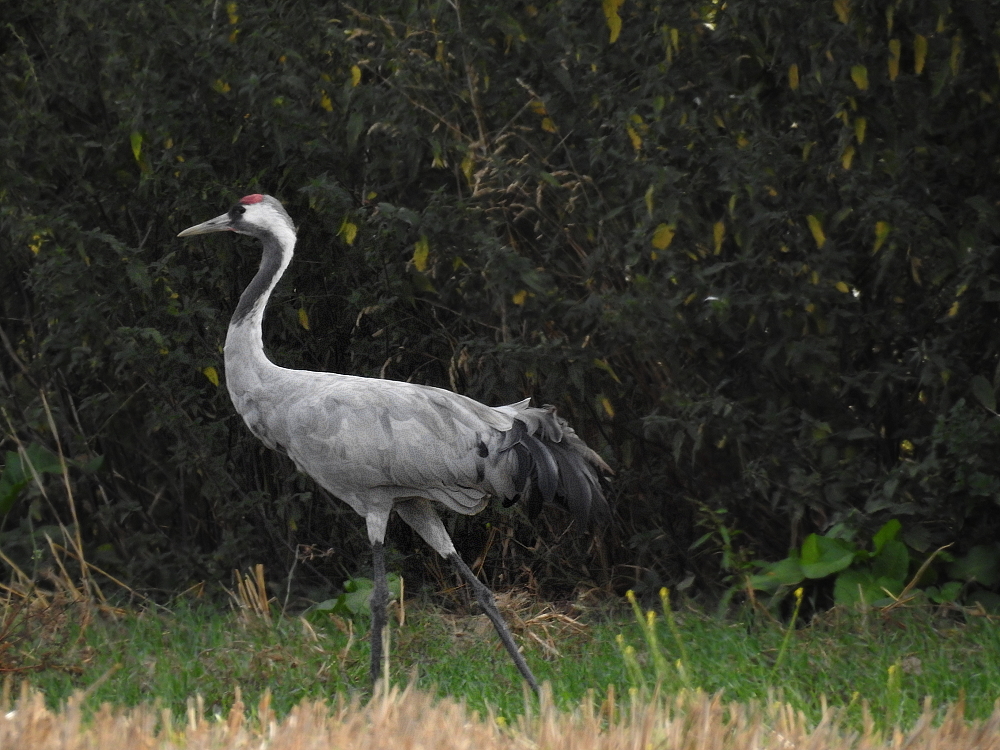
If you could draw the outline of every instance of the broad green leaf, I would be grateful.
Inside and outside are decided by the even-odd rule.
[[[1000,548],[995,544],[989,545],[977,545],[971,548],[965,556],[957,559],[949,566],[948,571],[949,576],[955,579],[966,581],[975,581],[986,587],[991,587],[1000,582]]]
[[[909,570],[910,557],[908,549],[904,543],[896,539],[886,541],[880,551],[872,560],[872,571],[876,578],[897,582],[902,586],[906,582]]]
[[[805,577],[801,566],[797,559],[790,557],[769,565],[762,573],[749,577],[749,582],[752,588],[763,591],[772,592],[783,586],[790,586],[800,583]]]
[[[867,606],[888,603],[891,599],[884,589],[888,588],[896,594],[899,590],[893,591],[893,581],[878,580],[868,569],[852,569],[841,572],[834,581],[834,601],[839,606],[854,606],[863,602]]]
[[[899,520],[895,519],[891,519],[880,528],[873,537],[874,552],[876,555],[880,553],[885,544],[889,541],[897,539],[901,529],[901,524]]]
[[[848,543],[840,539],[835,539],[815,534],[810,534],[803,543],[801,551],[801,566],[803,574],[808,578],[814,579],[823,578],[846,568],[851,564],[855,556],[855,549]]]

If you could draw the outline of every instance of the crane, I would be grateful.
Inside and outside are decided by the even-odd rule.
[[[449,563],[473,592],[524,679],[537,694],[539,686],[496,605],[493,595],[460,557],[434,505],[468,516],[482,511],[491,497],[532,502],[563,500],[582,526],[610,517],[599,479],[612,470],[551,407],[534,408],[528,400],[495,408],[440,388],[406,382],[285,368],[270,362],[263,348],[262,322],[268,299],[292,259],[296,238],[295,226],[279,200],[265,194],[246,195],[226,213],[178,233],[179,238],[228,231],[255,237],[263,244],[260,268],[243,292],[230,321],[224,348],[225,380],[232,402],[252,433],[268,447],[289,456],[297,468],[364,517],[373,556],[373,574],[370,677],[374,683],[380,674],[388,597],[384,553],[385,530],[392,510]]]

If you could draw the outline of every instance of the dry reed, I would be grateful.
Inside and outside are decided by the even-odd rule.
[[[835,709],[826,709],[818,724],[810,724],[803,714],[776,700],[765,706],[733,704],[697,691],[620,705],[611,691],[602,701],[589,700],[573,711],[557,709],[546,692],[538,708],[530,709],[511,726],[493,717],[483,718],[453,700],[438,699],[412,688],[380,691],[367,704],[304,702],[279,721],[270,709],[270,697],[266,694],[255,711],[248,712],[238,695],[228,717],[206,718],[201,700],[191,700],[185,717],[176,717],[152,704],[123,710],[106,704],[88,717],[83,709],[86,695],[77,695],[58,710],[47,708],[43,695],[27,688],[13,701],[7,686],[0,708],[0,747],[40,750],[170,749],[203,750],[318,750],[322,748],[365,748],[369,750],[492,750],[496,748],[530,750],[645,750],[655,748],[685,750],[872,750],[876,748],[909,748],[924,750],[1000,750],[1000,706],[984,721],[966,721],[961,703],[939,712],[928,703],[914,726],[882,735],[870,720],[860,732],[844,728]]]

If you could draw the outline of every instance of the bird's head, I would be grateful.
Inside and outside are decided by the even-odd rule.
[[[268,195],[252,194],[244,197],[226,213],[180,232],[177,237],[182,237],[226,231],[231,231],[263,239],[267,235],[283,235],[289,232],[294,236],[294,226],[289,216],[278,200]]]

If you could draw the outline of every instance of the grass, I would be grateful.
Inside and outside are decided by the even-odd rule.
[[[654,618],[641,611],[638,620],[627,602],[613,603],[601,611],[553,611],[522,600],[508,601],[507,615],[539,680],[550,681],[554,706],[566,709],[580,705],[590,693],[648,696],[698,689],[710,695],[721,691],[726,701],[763,704],[776,697],[818,723],[825,704],[843,708],[844,723],[861,728],[867,712],[876,726],[910,725],[921,715],[926,695],[938,706],[963,700],[967,717],[989,717],[1000,694],[1000,631],[989,617],[970,617],[963,623],[927,607],[897,608],[885,614],[835,611],[816,617],[808,627],[788,628],[753,611],[725,620],[687,606]],[[181,602],[168,611],[154,609],[121,611],[60,597],[22,607],[11,597],[4,611],[0,671],[29,680],[54,707],[81,690],[84,711],[102,703],[134,707],[152,701],[183,716],[193,695],[201,695],[206,714],[228,715],[239,689],[248,706],[256,706],[269,691],[270,709],[281,718],[303,700],[368,698],[366,621],[324,616],[311,624],[304,620]],[[523,683],[484,617],[454,615],[408,601],[404,624],[393,623],[390,652],[393,683],[463,700],[469,708],[513,720],[526,709]]]

